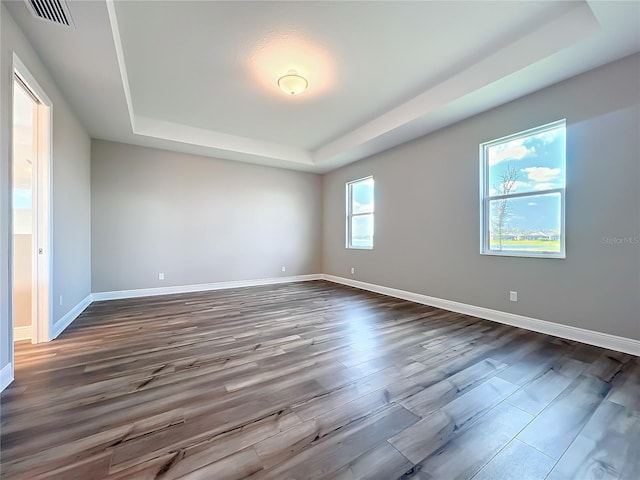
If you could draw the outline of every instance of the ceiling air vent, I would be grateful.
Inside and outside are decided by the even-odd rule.
[[[74,24],[67,5],[64,0],[25,0],[26,5],[33,15],[37,18],[70,27],[75,28]]]

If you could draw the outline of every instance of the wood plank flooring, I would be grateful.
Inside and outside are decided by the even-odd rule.
[[[502,479],[640,479],[640,360],[636,357],[321,281],[93,303],[54,343],[36,345],[16,343],[16,381],[1,395],[0,470],[2,479],[214,479]]]

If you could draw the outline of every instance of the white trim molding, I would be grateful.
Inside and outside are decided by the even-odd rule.
[[[13,363],[10,363],[4,366],[0,371],[0,393],[14,380],[14,374]]]
[[[542,333],[634,355],[640,356],[640,341],[632,339],[561,324],[472,305],[406,291],[331,275],[323,274],[321,279],[410,301],[489,320]]]
[[[26,326],[14,327],[13,330],[13,341],[29,340],[33,339],[32,338],[32,328],[31,324]]]
[[[56,338],[79,316],[91,303],[93,299],[91,294],[89,294],[66,314],[60,319],[54,323],[52,330],[52,339]]]
[[[210,283],[174,286],[103,292],[92,293],[92,300],[97,301],[121,299],[173,294],[209,291],[252,286],[268,285],[295,282],[317,280],[323,279],[321,274],[310,274],[306,275],[279,277]]]

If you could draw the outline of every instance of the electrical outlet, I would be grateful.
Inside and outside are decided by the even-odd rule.
[[[351,267],[351,274],[355,274],[355,268],[353,267]]]
[[[62,306],[63,306],[63,297],[61,294],[59,297],[59,305]]]
[[[510,293],[509,298],[511,302],[517,302],[518,300],[518,295],[517,291],[510,291]]]
[[[159,273],[158,275],[158,279],[160,280],[164,280],[165,276],[164,277],[164,273]]]
[[[285,272],[286,271],[286,267],[284,266],[282,266],[281,269],[282,272]]]

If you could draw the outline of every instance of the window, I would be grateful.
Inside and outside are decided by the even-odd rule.
[[[565,258],[565,234],[564,221],[565,199],[565,119],[553,123],[485,143],[480,145],[481,167],[481,253],[492,255]]]
[[[347,232],[346,248],[373,249],[374,221],[374,182],[373,177],[367,177],[362,179],[346,183],[347,195],[347,224],[346,228]]]

